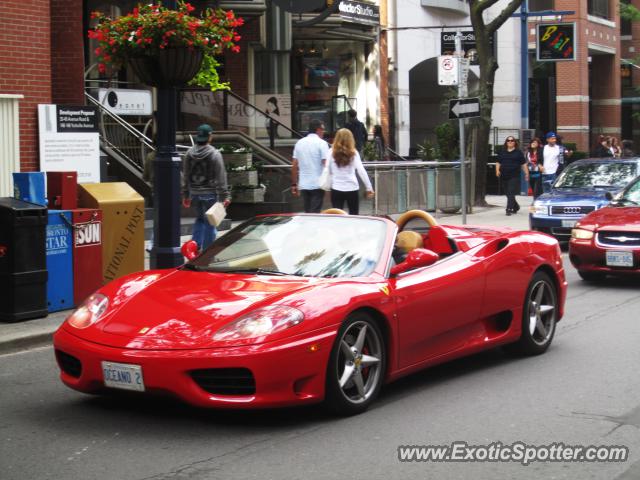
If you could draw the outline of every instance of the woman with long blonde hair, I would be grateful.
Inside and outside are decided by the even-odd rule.
[[[346,201],[350,215],[357,215],[359,211],[359,185],[356,173],[364,184],[367,192],[367,198],[373,198],[374,192],[370,180],[364,168],[359,154],[355,146],[355,140],[351,131],[343,127],[336,132],[332,148],[329,152],[327,161],[329,166],[331,177],[331,197],[332,207],[342,209]]]

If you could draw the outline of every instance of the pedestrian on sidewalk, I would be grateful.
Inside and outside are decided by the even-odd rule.
[[[292,181],[291,190],[293,195],[298,196],[302,195],[304,204],[304,212],[309,213],[317,213],[321,211],[325,192],[320,188],[319,181],[323,168],[328,157],[329,146],[323,139],[325,125],[319,119],[312,119],[309,125],[309,132],[307,136],[299,140],[294,147],[292,167]]]
[[[373,198],[374,194],[372,184],[363,166],[360,156],[355,147],[355,141],[350,130],[344,128],[337,131],[333,144],[328,156],[328,162],[331,179],[331,200],[333,208],[343,209],[346,201],[350,215],[359,215],[359,186],[356,173],[365,186],[368,198]]]
[[[540,138],[535,137],[530,143],[526,151],[527,168],[529,175],[529,184],[532,191],[533,197],[535,199],[542,194],[542,175],[544,172],[543,159],[543,155]]]
[[[222,201],[226,209],[231,201],[231,195],[227,183],[226,172],[222,156],[219,150],[210,145],[213,131],[211,125],[203,124],[197,128],[196,145],[188,150],[183,161],[183,206],[188,209],[192,204],[196,210],[196,217],[193,227],[192,239],[198,244],[199,250],[204,250],[215,240],[217,233],[216,228],[208,223],[205,213],[218,201]]]
[[[611,144],[610,149],[614,158],[619,158],[622,156],[622,148],[621,148],[619,140],[615,137],[611,136],[610,139]]]
[[[602,135],[598,135],[594,144],[591,154],[592,157],[597,158],[612,158],[613,154],[610,147],[610,141],[608,137]]]
[[[345,127],[351,131],[355,140],[355,146],[361,157],[362,155],[364,145],[368,138],[368,134],[365,126],[357,117],[357,111],[351,108],[348,112],[348,117],[349,119],[345,126]]]
[[[550,191],[558,173],[561,163],[561,155],[562,151],[560,146],[557,143],[557,138],[555,132],[548,132],[546,135],[546,144],[543,149],[543,159],[542,163],[544,167],[544,172],[542,175],[542,182],[543,192],[545,193]]]
[[[383,133],[382,126],[380,125],[375,125],[373,133],[374,137],[373,139],[373,143],[375,155],[375,161],[382,162],[389,161],[389,157],[386,150],[386,144]]]
[[[529,182],[529,175],[526,160],[523,153],[518,147],[518,142],[514,137],[510,136],[506,138],[502,149],[499,151],[496,166],[496,175],[502,183],[507,198],[506,215],[508,216],[519,211],[520,207],[516,199],[516,195],[520,192],[520,171],[524,173],[526,181]]]

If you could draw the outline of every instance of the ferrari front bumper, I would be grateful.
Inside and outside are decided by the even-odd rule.
[[[60,378],[69,387],[87,393],[94,393],[106,390],[102,362],[108,362],[140,366],[145,393],[156,394],[170,394],[192,405],[203,407],[238,408],[267,408],[321,402],[324,398],[326,369],[338,326],[321,329],[305,335],[253,346],[187,350],[142,350],[115,348],[87,341],[72,334],[63,325],[54,336],[54,346],[61,371]],[[227,394],[217,392],[215,386],[204,386],[193,377],[195,371],[248,371],[253,378],[255,387],[251,392],[244,394],[233,393]],[[69,368],[69,357],[77,368]]]

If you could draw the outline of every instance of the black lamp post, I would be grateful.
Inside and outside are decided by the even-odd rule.
[[[174,87],[162,86],[158,89],[157,130],[157,153],[153,164],[154,174],[154,243],[150,256],[151,268],[171,268],[176,267],[184,263],[180,248],[181,168],[181,160],[177,152],[175,143],[176,133],[177,95]],[[171,9],[177,9],[177,2],[173,0],[165,0],[165,5]]]

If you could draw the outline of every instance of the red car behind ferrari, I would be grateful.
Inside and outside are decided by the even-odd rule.
[[[605,207],[595,211],[582,218],[573,229],[569,246],[569,254],[570,260],[582,278],[588,281],[595,281],[604,279],[608,275],[640,275],[640,176],[632,182]]]
[[[288,214],[258,217],[236,227],[182,267],[166,271],[150,271],[130,275],[106,285],[84,302],[55,333],[54,344],[63,383],[84,393],[120,389],[151,393],[168,393],[196,406],[233,408],[271,407],[323,402],[343,415],[362,412],[374,401],[383,384],[422,368],[500,345],[522,354],[540,354],[548,348],[564,309],[567,286],[558,242],[544,233],[511,231],[503,228],[439,226],[427,212],[410,211],[395,223],[387,219],[361,216]]]

